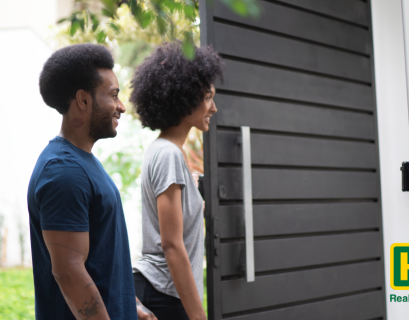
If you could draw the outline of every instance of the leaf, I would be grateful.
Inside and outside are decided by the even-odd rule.
[[[86,19],[82,18],[78,20],[79,24],[80,27],[83,32],[84,32],[85,28],[85,20]]]
[[[183,34],[184,40],[182,44],[182,50],[184,54],[189,60],[193,60],[195,56],[195,49],[193,43],[193,35],[191,31],[184,31]]]
[[[159,5],[164,9],[166,10],[167,8],[172,14],[173,12],[176,8],[176,3],[173,1],[166,0],[162,0]]]
[[[104,43],[106,39],[107,35],[106,34],[102,29],[101,31],[97,33],[96,38],[97,42],[100,43]]]
[[[192,43],[188,40],[184,40],[182,47],[182,50],[187,59],[192,60],[194,59],[195,55],[195,50]]]
[[[153,12],[149,11],[144,11],[141,15],[140,20],[139,20],[141,28],[144,29],[150,24],[154,17],[154,16]]]
[[[102,14],[107,17],[114,18],[114,13],[110,11],[105,8],[102,9]]]
[[[151,22],[154,18],[154,14],[152,11],[148,10],[143,10],[141,6],[134,1],[132,1],[136,3],[134,5],[131,1],[131,12],[135,19],[140,25],[142,29],[145,29]]]
[[[164,35],[166,33],[167,27],[166,20],[160,15],[156,17],[157,24],[159,32],[160,35]]]
[[[185,5],[181,3],[174,3],[174,7],[175,11],[180,12],[182,12],[184,9]]]
[[[117,9],[118,0],[100,0],[100,2],[102,2],[104,6],[106,11],[110,12],[113,16]]]
[[[131,12],[134,17],[138,16],[141,11],[142,13],[142,9],[138,4],[136,0],[131,0],[130,3],[130,8]]]
[[[69,33],[71,37],[74,36],[74,35],[76,32],[80,27],[80,22],[76,19],[75,19],[71,21],[71,25]]]
[[[258,3],[254,0],[222,0],[222,2],[238,15],[243,16],[247,16],[249,15],[254,17],[258,17],[260,13],[260,7]]]
[[[66,18],[63,18],[59,20],[58,19],[57,24],[58,24],[62,23],[70,19]]]
[[[99,20],[96,15],[93,14],[89,15],[91,16],[92,24],[92,30],[94,33],[97,29],[99,25]]]
[[[121,30],[120,26],[114,22],[112,21],[107,24],[113,29],[116,34],[120,34]]]
[[[195,20],[196,16],[195,8],[191,6],[186,6],[182,9],[184,9],[185,17],[188,19],[193,20],[191,21]]]
[[[233,11],[239,15],[243,16],[247,16],[248,13],[247,8],[247,7],[244,2],[240,0],[237,0],[232,3],[232,7]]]

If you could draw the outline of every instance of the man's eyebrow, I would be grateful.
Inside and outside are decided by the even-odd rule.
[[[117,93],[121,92],[120,91],[120,89],[119,88],[115,88],[111,90],[118,92]]]

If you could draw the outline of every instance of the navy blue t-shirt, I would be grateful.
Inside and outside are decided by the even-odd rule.
[[[85,267],[99,290],[111,320],[137,320],[136,305],[128,238],[120,196],[117,188],[98,160],[92,155],[74,146],[64,138],[55,137],[40,155],[31,177],[28,190],[28,206],[30,218],[30,227],[35,295],[36,320],[75,320],[52,274],[51,260],[42,235],[42,230],[89,232],[89,252]]]

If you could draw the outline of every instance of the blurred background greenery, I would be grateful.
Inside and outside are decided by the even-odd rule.
[[[28,320],[35,319],[34,298],[34,287],[32,269],[18,268],[14,268],[12,269],[0,269],[0,320]]]
[[[34,287],[32,269],[28,268],[10,268],[8,269],[0,269],[0,320],[35,320],[34,294]],[[204,272],[204,281],[205,285],[203,306],[207,314],[207,299],[206,276],[206,272]]]

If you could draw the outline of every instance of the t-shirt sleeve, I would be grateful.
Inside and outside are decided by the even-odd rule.
[[[51,160],[44,168],[37,182],[35,193],[36,202],[40,212],[41,230],[66,231],[73,231],[82,232],[89,231],[89,208],[92,197],[92,191],[89,179],[83,168],[74,161],[60,160]]]
[[[168,189],[170,185],[175,184],[181,185],[182,190],[186,185],[184,170],[185,162],[182,153],[175,147],[165,147],[158,150],[151,165],[151,181],[154,193],[156,197]]]

